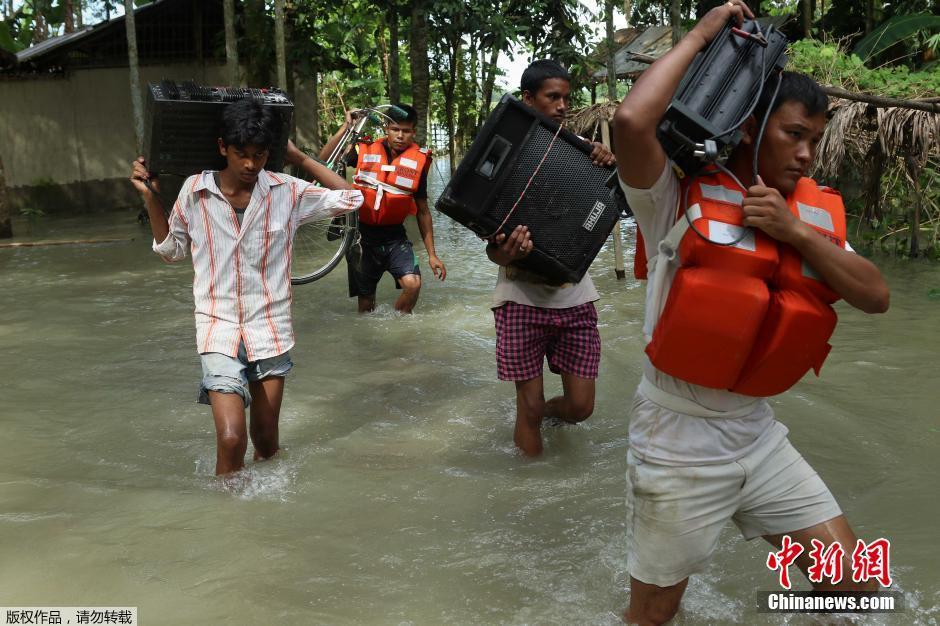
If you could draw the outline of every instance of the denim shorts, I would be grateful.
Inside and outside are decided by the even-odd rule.
[[[244,342],[241,342],[236,358],[220,353],[212,352],[200,354],[203,376],[198,396],[197,403],[209,404],[208,390],[224,393],[238,393],[242,398],[247,409],[251,403],[251,397],[248,386],[249,382],[259,381],[269,377],[286,376],[293,366],[289,351],[273,357],[252,361],[248,360]]]

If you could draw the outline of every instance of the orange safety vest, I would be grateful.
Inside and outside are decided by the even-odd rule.
[[[729,175],[721,172],[699,176],[687,185],[688,216],[697,231],[715,241],[729,243],[743,236],[736,245],[718,245],[703,238],[688,224],[681,202],[676,225],[660,246],[656,260],[659,274],[667,270],[659,264],[677,262],[677,271],[645,351],[657,369],[689,383],[759,397],[771,396],[790,389],[811,367],[817,375],[831,347],[828,343],[838,318],[831,305],[839,298],[803,260],[796,250],[756,229],[743,229],[741,204],[745,195]],[[844,208],[839,192],[818,186],[811,178],[801,178],[787,202],[792,213],[840,247],[845,245],[846,227]],[[638,241],[635,272],[645,279],[645,247]]]
[[[369,144],[359,144],[358,151],[357,171],[354,177],[353,186],[363,192],[364,200],[359,210],[359,220],[363,223],[373,225],[401,225],[407,216],[416,214],[417,206],[412,195],[419,187],[422,173],[429,158],[430,151],[414,143],[389,163],[384,141],[380,140]]]

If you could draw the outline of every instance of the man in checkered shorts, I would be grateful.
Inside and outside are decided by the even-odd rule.
[[[493,304],[497,336],[496,355],[499,380],[515,381],[517,406],[514,442],[526,456],[537,456],[542,450],[540,427],[544,417],[554,417],[574,424],[592,415],[601,346],[594,303],[599,297],[590,276],[586,274],[580,282],[561,285],[549,285],[542,277],[516,268],[511,264],[531,253],[533,243],[527,227],[520,224],[507,236],[501,233],[486,247],[489,259],[500,266]],[[522,75],[521,88],[523,102],[562,124],[570,102],[570,76],[562,66],[550,59],[532,62]],[[543,361],[547,357],[550,371],[561,375],[564,394],[545,401],[543,389]],[[613,165],[614,157],[602,144],[596,143],[591,156],[597,165]]]

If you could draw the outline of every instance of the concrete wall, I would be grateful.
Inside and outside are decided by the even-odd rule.
[[[15,213],[26,207],[52,212],[95,211],[136,205],[140,202],[127,179],[130,161],[136,156],[135,138],[127,67],[75,71],[65,78],[51,78],[0,81],[0,157],[5,165],[10,205]],[[202,84],[225,84],[225,65],[193,64],[141,67],[141,85],[165,79],[192,80]]]

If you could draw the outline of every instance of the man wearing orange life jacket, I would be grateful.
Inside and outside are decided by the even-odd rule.
[[[669,621],[677,611],[690,575],[704,570],[729,517],[748,540],[760,536],[778,547],[784,534],[808,548],[796,563],[805,573],[812,539],[854,547],[857,539],[828,488],[793,447],[763,396],[780,393],[825,359],[836,318],[830,305],[840,298],[865,312],[878,313],[888,309],[889,291],[877,268],[848,247],[843,206],[837,194],[805,177],[826,124],[827,96],[806,76],[784,71],[774,100],[775,76],[754,111],[741,128],[744,137],[725,163],[727,171],[707,170],[692,180],[680,182],[656,137],[656,129],[690,63],[729,20],[753,16],[742,0],[732,0],[710,11],[678,44],[645,72],[618,108],[615,123],[619,175],[645,245],[638,248],[638,267],[648,266],[644,376],[634,399],[630,423],[627,482],[628,535],[627,558],[631,581],[630,605],[625,617],[630,623],[657,624]],[[840,589],[872,589],[849,578],[834,587]],[[752,182],[752,161],[756,150],[759,176]],[[757,136],[766,114],[766,127],[758,147]]]
[[[410,105],[398,104],[397,108],[406,113],[406,117],[385,124],[386,137],[374,142],[361,144],[345,156],[346,164],[356,168],[352,186],[363,192],[364,202],[359,211],[360,245],[352,247],[347,255],[349,296],[358,298],[358,311],[362,313],[374,310],[376,287],[383,274],[389,271],[401,292],[395,304],[395,310],[409,314],[416,304],[421,286],[421,276],[417,260],[403,224],[408,215],[415,215],[432,271],[442,281],[446,276],[446,268],[435,252],[432,218],[427,204],[427,174],[431,161],[430,151],[417,145],[414,141],[418,113]],[[319,154],[323,159],[331,153],[346,127],[344,124]],[[346,125],[352,121],[347,113]]]

